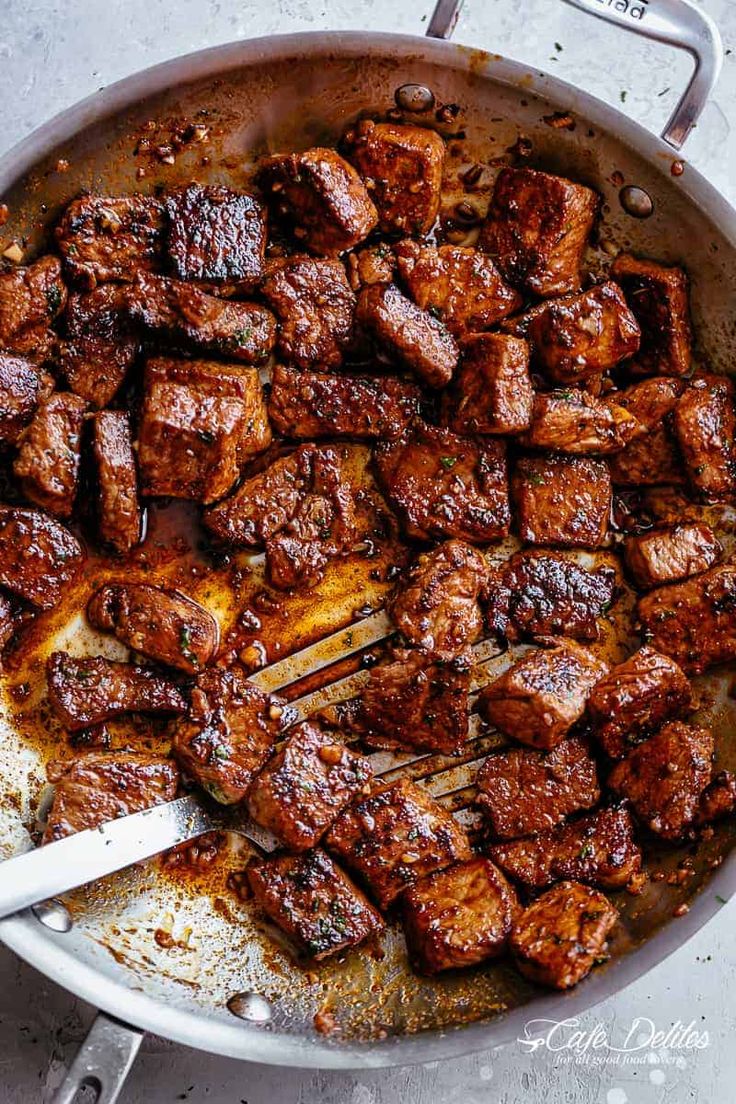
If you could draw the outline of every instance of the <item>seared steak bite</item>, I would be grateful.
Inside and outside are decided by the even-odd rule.
[[[492,837],[499,839],[512,839],[548,830],[576,811],[593,807],[600,797],[595,761],[584,742],[573,735],[547,753],[527,748],[514,748],[489,755],[481,767],[477,779],[478,792],[476,802],[490,822]]]
[[[13,472],[18,479],[27,498],[56,516],[67,520],[72,514],[78,485],[82,429],[87,403],[75,394],[56,392],[42,403],[18,442],[19,449],[13,465]]]
[[[594,685],[607,673],[608,666],[580,644],[564,639],[546,638],[551,647],[528,652],[497,679],[483,690],[479,699],[479,709],[489,722],[505,734],[525,744],[544,749],[553,748],[563,740],[571,727],[584,713],[587,698]]]
[[[551,301],[531,321],[528,333],[536,355],[549,378],[558,384],[571,384],[602,374],[637,352],[641,333],[635,318],[629,309],[619,286],[609,281],[577,295]]]
[[[436,246],[407,239],[395,246],[398,274],[410,297],[418,306],[441,319],[451,333],[458,337],[463,334],[487,329],[519,308],[523,301],[521,295],[506,284],[490,257],[471,248],[448,245]]]
[[[439,213],[445,148],[441,137],[431,129],[415,126],[362,120],[345,134],[344,141],[347,155],[360,173],[378,210],[380,230],[385,233],[397,232],[420,237],[429,233]]]
[[[64,589],[77,573],[84,555],[82,547],[72,533],[56,520],[39,510],[0,506],[0,585],[42,609],[53,608],[59,601]]]
[[[253,779],[271,755],[280,730],[283,708],[277,699],[265,694],[233,672],[219,668],[210,668],[199,675],[191,696],[189,712],[177,722],[172,745],[173,754],[184,771],[216,800],[224,804],[233,804],[245,799]]]
[[[680,667],[673,660],[645,645],[624,662],[614,667],[596,684],[588,698],[587,712],[597,738],[608,756],[615,759],[623,757],[633,743],[656,730],[662,723],[689,711],[692,697],[690,684]]]
[[[344,267],[339,261],[297,255],[270,263],[261,291],[279,321],[278,350],[284,359],[300,368],[318,368],[329,370],[341,366],[345,351],[352,341],[356,297],[348,283]]]
[[[372,795],[354,803],[340,814],[326,838],[326,846],[365,882],[380,908],[386,909],[405,888],[425,876],[456,862],[471,859],[472,853],[465,832],[454,819],[427,791],[409,780],[404,779],[377,789]]]
[[[0,442],[14,444],[33,417],[40,403],[49,396],[54,386],[52,378],[31,361],[11,355],[0,354]]]
[[[676,582],[705,571],[716,562],[723,550],[710,526],[699,523],[680,522],[669,526],[659,526],[641,534],[627,536],[625,543],[625,558],[627,566],[637,586],[645,590],[668,583]]]
[[[707,501],[721,501],[733,498],[736,494],[736,412],[734,405],[736,392],[733,382],[725,377],[712,375],[695,378],[676,404],[673,416],[674,431],[691,486]]]
[[[228,300],[209,294],[192,284],[162,276],[139,274],[128,293],[127,300],[130,317],[145,329],[162,338],[200,350],[219,354],[229,359],[256,365],[266,360],[276,340],[276,322],[270,311],[256,303]]]
[[[671,721],[654,736],[640,744],[615,766],[608,778],[608,786],[614,792],[629,800],[636,817],[650,830],[666,839],[681,839],[698,815],[701,795],[711,779],[714,747],[713,732],[707,728]]]
[[[533,837],[493,845],[487,850],[490,856],[506,874],[529,889],[542,889],[558,880],[571,879],[606,889],[621,889],[641,869],[642,853],[634,838],[632,818],[625,804],[595,811]]]
[[[638,259],[629,254],[622,253],[616,259],[611,270],[612,277],[623,287],[628,302],[641,328],[641,344],[635,367],[646,374],[684,376],[690,372],[692,337],[689,310],[689,293],[687,276],[681,268],[663,266],[651,260]]]
[[[172,714],[186,712],[187,705],[180,689],[172,679],[151,669],[111,660],[101,656],[84,658],[76,658],[65,652],[53,652],[47,662],[47,675],[49,700],[60,721],[68,731],[73,732],[99,724],[117,715],[132,712]]]
[[[509,531],[510,515],[505,444],[498,440],[459,436],[449,430],[416,421],[405,437],[393,442],[381,442],[375,447],[374,457],[380,483],[391,505],[397,512],[408,535],[420,539],[438,539],[453,537],[471,542],[486,543],[507,535]]]
[[[580,268],[599,205],[599,196],[590,189],[561,177],[526,168],[505,167],[499,172],[487,218],[481,230],[479,248],[491,255],[504,275],[511,283],[537,295],[547,297],[577,290],[581,282]]]
[[[317,849],[298,855],[283,854],[250,860],[246,872],[251,890],[257,903],[270,919],[282,929],[305,955],[317,961],[347,950],[380,933],[384,926],[381,916],[362,893],[324,851]]]
[[[637,419],[624,408],[611,401],[604,401],[578,389],[574,388],[534,394],[530,428],[519,439],[527,447],[555,450],[569,454],[608,454],[618,452],[633,438],[641,434],[642,428]]]
[[[376,284],[363,289],[359,295],[356,318],[363,330],[372,338],[379,350],[392,360],[412,370],[421,381],[431,388],[442,388],[450,381],[458,361],[458,347],[449,330],[431,313],[421,309],[401,292],[394,284],[384,285]]]
[[[171,760],[129,752],[87,752],[69,760],[51,762],[48,767],[48,778],[56,787],[42,842],[47,844],[86,829],[93,829],[108,821],[140,811],[174,799],[177,792],[179,776],[176,766]]]
[[[711,666],[736,658],[736,567],[726,564],[681,583],[659,588],[639,599],[637,613],[644,638],[652,647],[674,659],[688,675],[700,674]]]
[[[490,631],[500,637],[514,641],[526,636],[553,635],[566,636],[579,640],[596,640],[600,635],[599,620],[613,603],[615,590],[615,571],[607,565],[590,571],[560,554],[531,549],[515,554],[504,564],[490,573],[484,589],[486,623]]]
[[[390,377],[342,375],[302,371],[278,364],[274,369],[268,405],[268,413],[272,424],[281,435],[297,439],[344,436],[364,439],[383,438],[393,439],[401,435],[420,408],[421,393],[415,384]]]
[[[258,174],[258,183],[273,205],[275,211],[293,225],[294,236],[311,252],[318,255],[335,256],[356,246],[373,230],[377,222],[377,211],[363,183],[355,169],[332,149],[318,147],[298,153],[270,155],[261,163]]]
[[[541,456],[523,456],[517,461],[511,484],[517,512],[519,535],[523,541],[533,544],[596,548],[605,543],[608,533],[612,495],[609,471],[604,461],[582,457],[568,457],[549,454]]]
[[[109,281],[131,282],[138,272],[155,270],[159,265],[163,210],[161,202],[154,198],[138,195],[111,197],[85,195],[69,204],[56,230],[57,242],[67,273],[87,289]]]
[[[90,291],[70,295],[65,314],[66,341],[62,342],[59,354],[60,369],[70,389],[98,408],[105,407],[114,398],[136,358],[139,342],[132,332],[127,312],[128,290],[127,285],[103,284]]]
[[[529,350],[525,341],[507,334],[469,334],[461,343],[461,360],[451,387],[443,397],[443,420],[454,431],[461,434],[516,434],[528,428],[531,420],[534,396],[529,370]]]
[[[724,770],[719,772],[705,788],[701,793],[698,811],[695,822],[698,826],[732,815],[736,809],[736,777],[729,771]]]
[[[611,456],[609,464],[614,484],[626,486],[654,485],[662,483],[681,483],[685,480],[682,466],[669,421],[684,386],[681,380],[662,377],[644,380],[614,394],[615,403],[629,411],[638,421],[644,432],[633,440],[621,451]]]
[[[256,282],[262,277],[266,243],[266,215],[261,203],[253,195],[233,191],[225,186],[191,184],[168,194],[164,202],[167,219],[165,252],[176,276],[183,280]]]
[[[573,881],[566,881],[546,891],[523,912],[513,928],[510,939],[510,950],[520,972],[531,981],[562,990],[570,988],[579,983],[605,954],[608,935],[618,919],[618,911],[603,893]]]
[[[394,275],[396,268],[396,258],[393,250],[388,243],[382,241],[372,245],[367,245],[362,248],[349,253],[345,259],[349,283],[352,289],[357,293],[363,287],[375,284],[389,284],[394,282]]]
[[[131,434],[129,416],[126,411],[99,411],[93,418],[93,451],[97,474],[98,524],[101,539],[121,554],[129,552],[141,539],[141,510],[138,492],[136,463]]]
[[[67,300],[67,289],[61,278],[61,265],[57,257],[45,256],[29,266],[14,268],[0,273],[0,350],[43,360],[50,352],[56,339],[49,325],[63,309]]]
[[[457,540],[451,540],[421,555],[397,586],[389,606],[394,623],[407,641],[437,662],[449,662],[465,654],[468,648],[479,636],[483,626],[478,598],[486,579],[487,569],[483,556],[475,549]]]
[[[268,829],[291,851],[303,851],[315,846],[344,807],[365,791],[373,773],[369,761],[361,755],[351,751],[329,734],[322,732],[315,724],[303,723],[292,729],[283,745],[262,769],[250,791],[247,801],[248,812],[255,822]]]
[[[412,965],[421,973],[431,975],[447,969],[469,967],[499,956],[504,952],[513,923],[521,910],[514,890],[494,864],[486,858],[476,857],[423,878],[406,890],[402,900],[402,919]]]
[[[196,601],[177,590],[154,585],[130,583],[113,583],[102,586],[92,597],[87,606],[87,617],[94,627],[113,634],[131,649],[167,665],[192,674],[204,667],[214,658],[219,642],[219,629],[214,617]]]

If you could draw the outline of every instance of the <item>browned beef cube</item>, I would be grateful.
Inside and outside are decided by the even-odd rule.
[[[220,668],[210,668],[199,675],[192,694],[189,713],[178,721],[173,737],[172,750],[182,769],[216,800],[224,804],[234,804],[244,799],[253,780],[271,755],[280,729],[283,708],[276,699],[262,692],[234,672]]]
[[[546,750],[554,747],[564,739],[569,730],[584,714],[587,698],[593,687],[608,671],[607,665],[582,646],[572,641],[560,639],[553,646],[528,652],[497,679],[483,690],[479,699],[479,708],[488,721],[505,734],[523,743]],[[555,638],[547,638],[551,644]]]
[[[639,347],[640,333],[635,317],[629,309],[620,288],[612,282],[606,282],[580,294],[548,303],[545,310],[538,313],[529,325],[529,338],[548,377],[556,383],[572,384],[603,373],[634,354]]]
[[[48,609],[57,605],[65,588],[76,575],[84,556],[82,546],[69,530],[53,518],[38,510],[0,506],[0,584],[39,608]]]
[[[72,294],[69,298],[65,318],[67,340],[62,344],[59,356],[60,369],[70,389],[98,408],[104,407],[114,398],[134,361],[138,350],[138,341],[132,333],[127,313],[128,289],[126,285],[104,284],[88,292]]]
[[[630,411],[646,432],[629,443],[622,451],[611,457],[610,468],[614,484],[626,486],[655,485],[661,483],[679,484],[685,480],[679,455],[669,423],[669,416],[674,410],[684,385],[680,380],[661,377],[641,381],[621,392],[614,392],[615,403]]]
[[[374,456],[380,483],[390,503],[399,515],[407,533],[419,539],[454,537],[472,542],[485,543],[507,535],[509,531],[510,515],[505,443],[494,439],[462,437],[446,429],[416,422],[405,437],[395,442],[382,442],[376,446]]]
[[[605,954],[608,935],[618,919],[618,911],[603,893],[573,881],[566,881],[548,890],[526,909],[516,923],[510,937],[511,953],[520,972],[531,981],[562,990],[570,988],[578,984]]]
[[[255,822],[268,829],[291,851],[303,851],[315,846],[334,821],[343,808],[365,791],[373,773],[369,761],[364,757],[347,749],[343,744],[311,723],[302,723],[293,729],[282,746],[261,771],[250,790],[247,801],[248,812]]]
[[[448,969],[468,967],[497,957],[503,953],[513,924],[521,910],[514,890],[494,864],[486,858],[477,857],[445,869],[422,879],[406,890],[402,903],[402,919],[412,965],[421,973],[431,975]]]
[[[328,369],[339,367],[346,349],[352,341],[355,306],[355,296],[348,283],[344,268],[340,261],[294,256],[271,264],[261,290],[279,320],[278,350],[285,360],[302,368],[318,367]]]
[[[691,704],[691,687],[681,668],[670,658],[645,645],[624,662],[612,668],[610,672],[598,682],[588,698],[587,711],[598,740],[608,755],[616,759],[623,757],[632,743],[653,732],[664,722],[680,715],[688,710]]]
[[[462,655],[479,636],[482,628],[482,618],[477,599],[488,575],[484,557],[474,548],[457,540],[451,540],[420,556],[404,578],[398,583],[389,607],[395,625],[411,645],[420,649],[436,661],[450,662]]]
[[[608,778],[608,786],[614,792],[629,800],[638,819],[654,833],[666,839],[676,840],[683,836],[698,814],[701,794],[711,780],[714,743],[712,730],[671,720],[654,736],[639,745],[614,767]]]
[[[512,479],[512,491],[518,514],[519,535],[523,541],[534,544],[546,544],[594,548],[606,543],[612,498],[610,474],[605,462],[585,457],[544,456],[522,457],[518,460]]]
[[[409,299],[394,285],[371,285],[362,290],[359,297],[356,317],[360,325],[373,340],[380,351],[396,362],[412,370],[421,381],[433,388],[442,388],[449,382],[457,365],[459,353],[456,342],[447,328],[429,312],[421,309]]]
[[[659,588],[641,598],[636,607],[644,638],[653,648],[671,657],[690,675],[701,673],[713,665],[736,659],[736,566],[723,565],[684,582]]]
[[[683,376],[690,372],[692,337],[689,310],[689,293],[687,276],[681,268],[662,266],[650,260],[638,259],[628,254],[619,254],[611,269],[612,276],[622,285],[628,301],[641,329],[641,345],[636,362],[637,368],[648,374]]]
[[[465,333],[486,330],[522,305],[522,297],[505,283],[490,257],[471,248],[448,245],[437,246],[416,242],[408,239],[399,243],[396,249],[398,274],[410,297],[420,307],[441,319],[452,334],[458,337]]]
[[[390,377],[340,375],[303,371],[280,365],[274,368],[268,411],[271,422],[279,434],[298,439],[344,436],[365,439],[385,438],[392,439],[400,436],[419,409],[421,394],[415,384]]]
[[[97,473],[98,507],[98,523],[101,540],[121,554],[129,552],[141,539],[141,511],[138,493],[137,471],[131,433],[129,415],[124,411],[100,411],[95,415],[93,423],[93,450]]]
[[[332,149],[317,147],[299,153],[271,155],[262,162],[258,174],[258,182],[277,213],[293,224],[295,237],[311,252],[318,255],[335,256],[358,245],[377,225],[377,212],[362,180],[353,167]]]
[[[108,659],[102,656],[83,658],[76,658],[65,652],[53,652],[47,662],[47,674],[49,701],[63,725],[71,732],[97,725],[117,715],[132,712],[172,714],[185,712],[187,705],[179,686],[169,678],[151,669]]]
[[[528,428],[531,420],[534,395],[529,370],[529,348],[524,340],[504,334],[483,334],[471,334],[461,342],[461,356],[460,363],[451,387],[443,397],[443,420],[454,431],[461,434],[516,434]]]
[[[267,234],[266,215],[261,203],[252,195],[233,191],[225,186],[192,183],[167,195],[164,203],[167,219],[166,254],[176,276],[184,280],[221,281],[241,281],[251,285],[262,277]]]
[[[50,395],[53,388],[53,379],[31,361],[16,356],[0,354],[0,441],[10,444],[16,443],[22,432],[34,416],[39,404]]]
[[[511,283],[537,295],[547,297],[577,290],[580,285],[580,268],[598,208],[599,198],[593,190],[563,178],[530,169],[502,168],[497,179],[488,215],[481,231],[478,247],[491,255],[504,275]]]
[[[712,529],[706,524],[682,522],[667,526],[659,526],[642,534],[627,536],[625,543],[625,560],[636,584],[641,589],[647,589],[667,583],[676,582],[705,571],[717,561],[722,549]]]
[[[91,598],[87,607],[88,620],[98,629],[112,633],[128,647],[153,659],[191,674],[206,666],[215,655],[219,641],[219,627],[213,616],[196,601],[177,590],[156,585],[129,583],[115,583],[102,586]]]
[[[386,233],[399,232],[424,237],[431,229],[439,212],[445,148],[441,136],[428,128],[364,120],[347,132],[344,139],[348,156],[364,180],[378,211],[380,229]]]
[[[144,328],[158,335],[203,351],[213,352],[244,363],[256,365],[266,360],[276,340],[276,323],[272,313],[259,304],[228,300],[209,294],[189,283],[160,276],[141,274],[135,281],[128,293],[127,301],[130,316]]]
[[[262,472],[244,481],[235,494],[207,511],[204,516],[205,525],[219,539],[237,545],[265,546],[268,574],[274,586],[287,589],[298,584],[316,581],[322,574],[329,560],[349,551],[355,539],[355,516],[353,492],[338,452],[332,448],[303,445],[289,455],[277,460]]]
[[[603,401],[581,390],[574,388],[535,394],[530,427],[519,440],[528,447],[547,449],[569,454],[594,454],[603,455],[618,452],[626,446],[631,439],[641,434],[642,427],[635,417],[615,402]]]
[[[129,752],[105,752],[86,753],[70,760],[51,762],[48,769],[49,781],[55,785],[55,792],[43,838],[45,844],[61,839],[76,832],[96,828],[104,823],[174,799],[177,792],[179,776],[176,766],[171,760]]]
[[[558,880],[569,879],[608,889],[622,888],[641,868],[642,853],[634,838],[632,817],[624,804],[595,811],[537,836],[494,845],[489,848],[489,854],[505,873],[529,889],[541,889]]]
[[[600,798],[595,762],[583,740],[573,736],[565,740],[553,750],[547,753],[525,748],[514,748],[490,755],[481,766],[477,779],[478,794],[476,801],[489,821],[494,838],[511,839],[549,830],[575,811],[592,808]]]
[[[695,379],[679,400],[673,414],[674,430],[689,480],[694,489],[708,501],[721,501],[733,498],[736,493],[736,412],[734,408],[735,390],[733,382],[728,378],[710,375]]]
[[[363,287],[375,284],[389,284],[394,282],[394,276],[396,268],[396,257],[390,245],[384,241],[373,245],[367,245],[360,249],[348,254],[345,259],[350,286],[357,294]]]
[[[84,195],[68,206],[56,230],[57,243],[67,271],[72,278],[89,288],[108,281],[131,282],[138,272],[156,270],[160,257],[160,243],[163,221],[163,204],[155,198],[138,195],[111,197]]]
[[[64,307],[67,299],[67,290],[61,278],[61,266],[57,257],[47,256],[28,266],[10,269],[0,273],[0,350],[42,359],[48,355],[54,343],[54,335],[50,328],[51,323]]]
[[[316,849],[300,855],[278,855],[251,860],[246,870],[250,886],[257,903],[274,923],[289,935],[300,950],[313,960],[321,960],[355,946],[383,930],[382,917],[362,893],[324,851]]]
[[[408,780],[404,779],[381,788],[368,797],[356,802],[340,814],[327,837],[327,846],[366,883],[381,908],[386,909],[404,889],[421,878],[456,862],[471,859],[472,853],[465,832],[445,809],[425,790]]]
[[[54,515],[65,519],[71,517],[78,486],[82,428],[87,405],[85,400],[71,393],[56,392],[42,403],[18,442],[19,450],[13,465],[14,474],[20,481],[25,497]]]
[[[708,824],[714,821],[733,814],[736,809],[736,777],[729,771],[720,771],[705,788],[701,793],[698,812],[695,821],[697,825]]]
[[[613,603],[616,578],[614,569],[608,565],[590,571],[562,555],[532,549],[515,554],[502,566],[491,572],[485,587],[486,625],[495,635],[514,641],[525,636],[554,635],[567,636],[579,640],[596,640],[600,634],[598,621]]]

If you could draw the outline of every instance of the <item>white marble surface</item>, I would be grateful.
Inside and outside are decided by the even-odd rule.
[[[437,1066],[356,1075],[282,1071],[207,1056],[152,1038],[147,1039],[122,1097],[123,1104],[162,1104],[179,1100],[204,1104],[413,1104],[542,1101],[546,1104],[728,1104],[734,1097],[736,1078],[733,989],[736,982],[736,951],[733,934],[736,906],[731,902],[709,926],[658,969],[580,1019],[587,1032],[600,1023],[619,1046],[637,1016],[651,1020],[664,1032],[678,1021],[708,1032],[709,1045],[700,1051],[644,1048],[640,1065],[570,1063],[543,1048],[531,1055],[519,1044]],[[295,30],[366,28],[423,33],[432,0],[287,0],[1,0],[0,13],[0,97],[4,121],[0,144],[4,149],[61,108],[132,71],[187,51],[243,37]],[[653,129],[661,128],[688,73],[690,62],[666,48],[611,29],[555,0],[468,0],[455,37],[552,71],[620,107],[625,90],[625,110]],[[0,1104],[46,1104],[93,1016],[92,1011],[0,949]],[[727,53],[722,80],[687,148],[687,157],[736,203],[736,142],[728,124],[736,109],[736,57]],[[706,0],[705,6],[721,25],[726,47],[736,46],[736,4],[731,0]]]

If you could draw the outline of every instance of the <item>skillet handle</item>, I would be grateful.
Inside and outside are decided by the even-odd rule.
[[[709,15],[690,0],[613,0],[564,0],[569,4],[585,12],[646,37],[686,50],[694,58],[696,70],[662,133],[662,138],[676,150],[681,148],[698,119],[717,81],[723,61],[723,45],[718,27]],[[438,0],[426,35],[448,39],[454,28],[464,0]]]
[[[102,1013],[98,1013],[63,1082],[54,1095],[52,1104],[73,1104],[80,1090],[87,1087],[96,1092],[95,1104],[114,1104],[117,1100],[143,1040],[142,1032]]]

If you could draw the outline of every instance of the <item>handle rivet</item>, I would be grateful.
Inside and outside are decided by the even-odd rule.
[[[268,1023],[272,1017],[272,1011],[268,1002],[260,995],[251,991],[245,991],[232,996],[227,1002],[227,1007],[232,1014],[241,1019],[253,1023]]]
[[[52,930],[64,934],[72,929],[72,918],[67,908],[60,900],[51,899],[32,906],[32,912],[42,924]]]
[[[643,219],[650,217],[654,211],[654,204],[650,195],[643,189],[634,185],[627,185],[619,191],[619,198],[621,205],[626,212],[634,218]]]
[[[401,86],[395,90],[394,98],[397,106],[400,110],[412,113],[420,113],[432,110],[435,104],[435,97],[431,89],[423,85],[410,83]]]

